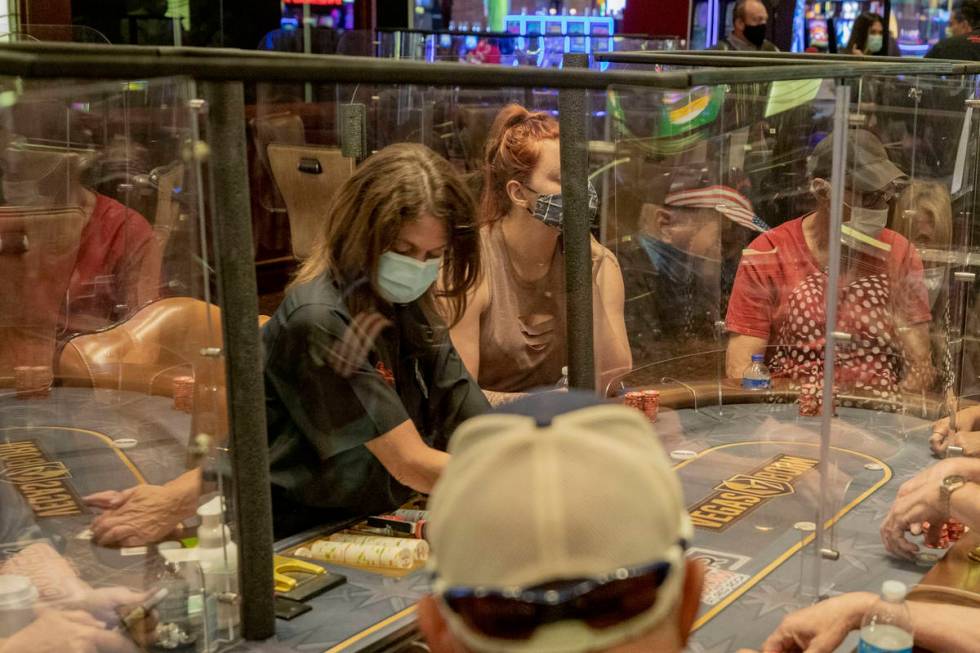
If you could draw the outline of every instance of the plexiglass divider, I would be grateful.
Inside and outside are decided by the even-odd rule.
[[[873,441],[887,431],[923,429],[898,412],[846,405],[835,419],[835,378],[856,334],[843,332],[839,295],[867,233],[850,234],[840,223],[875,222],[881,215],[846,208],[861,170],[851,151],[889,152],[854,134],[862,111],[884,122],[883,101],[864,111],[866,79],[929,78],[952,71],[950,65],[827,63],[713,71],[685,58],[686,72],[554,70],[384,62],[348,58],[131,50],[124,61],[113,50],[20,47],[0,50],[0,73],[63,79],[153,77],[152,82],[124,82],[124,95],[81,106],[61,98],[57,117],[103,105],[122,110],[124,133],[156,146],[162,138],[131,116],[133,98],[153,98],[160,72],[185,67],[210,89],[204,106],[189,79],[172,82],[179,89],[156,104],[178,154],[144,174],[130,170],[116,189],[137,198],[141,187],[165,190],[153,202],[158,220],[189,229],[164,277],[183,298],[219,299],[199,302],[194,320],[211,330],[177,366],[190,366],[193,384],[173,378],[171,398],[196,412],[182,424],[192,468],[213,457],[203,480],[236,479],[230,501],[216,507],[221,557],[238,556],[226,543],[233,532],[242,558],[237,570],[202,568],[204,591],[224,600],[212,607],[233,622],[240,596],[246,638],[272,635],[268,467],[250,217],[245,186],[245,95],[239,80],[256,84],[255,97],[276,98],[277,84],[310,85],[298,96],[257,107],[250,141],[286,204],[267,203],[290,221],[293,242],[285,257],[308,257],[316,230],[304,232],[292,200],[315,197],[303,174],[328,181],[334,194],[355,170],[394,144],[423,143],[466,172],[481,172],[488,125],[515,99],[561,123],[563,137],[554,162],[564,173],[545,178],[564,199],[564,276],[567,287],[547,310],[564,312],[570,384],[620,395],[635,391],[659,398],[648,411],[683,480],[695,531],[692,555],[708,562],[714,591],[705,595],[698,623],[706,647],[731,639],[753,604],[775,599],[799,607],[828,591],[857,551],[875,544],[839,525],[911,467],[913,456],[892,474],[893,448]],[[609,253],[626,290],[622,337],[632,341],[633,370],[608,381],[591,368],[606,343],[594,318],[594,264]],[[79,241],[82,226],[76,210],[46,213],[58,233],[27,232],[37,215],[15,199],[45,195],[34,177],[15,178],[17,158],[41,143],[15,143],[4,192],[20,212],[4,217],[3,243],[18,248],[15,232],[38,242]],[[928,120],[914,93],[892,103],[911,133],[911,181],[925,169]],[[961,184],[963,216],[940,258],[971,261],[973,192]],[[958,178],[975,183],[976,120],[958,122],[951,114],[943,130],[964,147]],[[372,379],[386,368],[353,364],[328,343],[308,358]],[[120,405],[127,364],[153,365],[121,360],[91,392]],[[950,323],[968,323],[970,292],[951,302]],[[935,335],[955,356],[962,335],[952,326]],[[805,253],[812,234],[826,241],[826,264]],[[539,345],[555,327],[538,320],[523,325]],[[763,387],[752,355],[760,355],[777,382]],[[590,180],[603,201],[594,241]],[[803,218],[823,209],[827,224],[809,235]],[[14,394],[33,392],[36,379],[25,374]],[[179,469],[146,477],[155,484],[172,481]],[[43,328],[54,330],[59,309],[52,304]],[[10,426],[37,426],[21,410]],[[787,269],[797,276],[787,287],[776,287]],[[112,317],[103,336],[128,323]],[[39,83],[38,99],[59,96]],[[211,215],[212,234],[205,233],[204,211]],[[228,584],[232,573],[242,579],[237,591]],[[763,312],[771,317],[765,324],[749,319]],[[160,399],[151,388],[139,401]],[[37,326],[16,318],[9,327]]]
[[[844,172],[847,164],[848,118],[850,106],[851,85],[837,81],[833,92],[835,99],[831,155],[830,219],[828,226],[828,276],[825,293],[825,308],[823,377],[821,381],[822,405],[819,458],[820,491],[818,504],[814,545],[810,553],[816,561],[812,580],[809,585],[815,599],[822,596],[820,561],[826,554],[832,558],[834,552],[825,546],[827,521],[836,502],[832,501],[831,485],[837,474],[830,457],[830,447],[836,400],[834,388],[834,379],[837,366],[835,344],[837,337],[838,289],[840,285],[839,267],[841,256],[841,240],[836,236],[841,230],[844,193]]]

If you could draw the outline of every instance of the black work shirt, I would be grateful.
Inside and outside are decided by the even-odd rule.
[[[340,289],[326,275],[291,290],[263,330],[270,463],[277,536],[328,521],[335,521],[390,510],[404,503],[413,492],[393,478],[364,444],[411,419],[426,444],[443,450],[457,424],[490,408],[479,386],[470,378],[443,325],[432,325],[418,303],[395,306],[387,317],[391,321],[365,355],[358,356],[357,347],[338,348],[350,343],[351,318]],[[330,350],[343,352],[342,359],[356,362],[349,377],[337,372]]]
[[[929,50],[925,56],[927,58],[980,61],[980,31],[974,31],[968,34],[946,38],[938,42]]]

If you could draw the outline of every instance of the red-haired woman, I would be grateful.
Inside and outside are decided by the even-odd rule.
[[[480,208],[483,275],[458,324],[452,330],[452,339],[469,370],[493,402],[505,400],[504,393],[517,393],[559,382],[566,362],[566,337],[564,267],[562,246],[561,181],[558,122],[545,112],[530,112],[518,105],[509,105],[497,115],[484,150],[484,178]],[[624,321],[624,289],[620,266],[610,251],[592,240],[592,247],[597,386],[603,392],[611,380],[631,367],[631,357]],[[597,210],[597,198],[590,184],[590,205]]]

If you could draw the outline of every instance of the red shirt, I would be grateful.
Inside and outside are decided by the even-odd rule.
[[[91,217],[82,230],[78,252],[68,291],[66,325],[69,332],[89,331],[99,329],[129,316],[143,304],[157,297],[159,291],[160,253],[151,226],[143,216],[106,196],[96,193],[96,202]]]
[[[743,252],[728,307],[726,326],[730,332],[765,339],[769,346],[767,357],[772,375],[794,380],[819,382],[822,377],[825,336],[825,299],[827,272],[818,263],[804,240],[801,218],[797,218],[759,236]],[[856,253],[854,264],[846,275],[842,274],[836,330],[852,334],[851,343],[837,347],[837,383],[853,384],[882,396],[895,393],[904,362],[896,328],[931,321],[928,295],[922,279],[922,263],[913,246],[903,236],[885,228],[878,239],[892,248],[880,258]]]
[[[498,46],[491,44],[488,40],[484,39],[479,42],[477,46],[472,52],[470,57],[473,61],[488,64],[501,64],[501,52]]]

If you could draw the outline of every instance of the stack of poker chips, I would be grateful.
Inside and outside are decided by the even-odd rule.
[[[178,376],[173,379],[173,397],[174,401],[173,408],[186,413],[191,413],[193,409],[194,389],[194,377],[190,376]]]
[[[371,535],[364,535],[350,532],[332,533],[327,539],[333,542],[342,542],[372,546],[406,548],[411,551],[415,560],[419,562],[425,562],[429,556],[429,545],[425,540]]]
[[[655,422],[658,416],[660,400],[660,395],[658,391],[654,390],[645,390],[641,391],[630,391],[625,394],[623,403],[627,406],[632,407],[644,413],[651,422]]]
[[[798,399],[799,407],[799,416],[804,417],[816,417],[822,415],[822,405],[823,389],[821,384],[817,382],[805,383],[801,386]],[[837,394],[835,388],[833,392],[833,415],[837,416]]]
[[[412,549],[405,547],[318,540],[310,548],[303,547],[296,550],[294,555],[336,563],[361,566],[394,569],[409,569],[416,563],[416,554]]]
[[[940,531],[935,548],[946,549],[959,540],[966,532],[966,525],[954,519],[950,518],[940,526]],[[932,529],[931,524],[925,523],[924,526],[928,531]]]
[[[18,366],[14,368],[16,396],[19,399],[42,399],[48,397],[53,380],[53,374],[51,366]]]
[[[966,532],[967,528],[965,524],[955,519],[951,518],[944,524],[949,541],[954,543],[960,540]]]
[[[395,513],[367,517],[367,528],[376,530],[379,534],[391,537],[405,537],[419,539],[425,539],[428,531],[428,521],[424,519],[415,519]]]
[[[429,521],[429,511],[425,510],[399,509],[392,513],[397,516],[413,522],[425,521]]]

